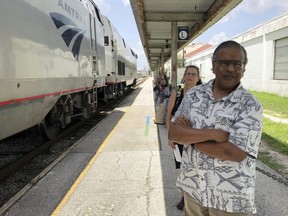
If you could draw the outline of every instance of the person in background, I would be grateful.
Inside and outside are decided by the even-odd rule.
[[[159,74],[159,76],[157,78],[155,85],[154,89],[153,87],[155,100],[155,105],[158,106],[163,103],[165,99],[169,97],[170,93],[170,90],[168,84],[167,76],[163,74]]]
[[[188,92],[183,99],[181,104],[172,120],[168,133],[169,140],[179,143],[185,144],[183,150],[180,174],[176,182],[177,187],[184,191],[184,198],[185,204],[184,211],[186,216],[209,216],[213,215],[230,216],[247,216],[256,213],[255,198],[256,161],[263,125],[263,108],[256,98],[242,86],[240,81],[244,74],[247,61],[247,54],[245,48],[235,41],[225,41],[218,46],[215,50],[212,57],[212,70],[216,77],[205,84],[195,87]]]
[[[188,90],[194,87],[199,84],[203,84],[200,78],[200,74],[198,66],[190,65],[186,67],[182,80],[184,83],[184,88],[179,91],[181,92],[177,92],[177,90],[172,90],[170,97],[169,97],[167,110],[166,117],[166,124],[167,130],[169,130],[170,124],[171,119],[174,115],[182,100],[184,95],[186,94]],[[175,145],[177,145],[180,152],[180,155],[182,155],[183,147],[183,145],[179,145],[169,140],[168,141],[170,146],[174,149],[175,149]],[[178,203],[177,207],[179,210],[183,210],[184,206],[184,197],[182,196],[179,203]],[[176,169],[180,169],[181,162],[177,161],[175,157],[175,161]]]
[[[165,100],[165,99],[169,97],[170,93],[170,91],[167,80],[163,78],[163,79],[160,80],[160,84],[158,90],[157,101],[156,106],[162,104]]]
[[[161,74],[159,74],[155,80],[154,85],[153,92],[154,90],[154,103],[156,106],[158,98],[158,93],[160,85],[160,81],[163,79],[163,75]]]

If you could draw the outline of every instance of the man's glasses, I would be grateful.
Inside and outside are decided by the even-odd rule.
[[[244,64],[242,61],[230,60],[214,60],[214,62],[216,62],[221,66],[225,68],[229,67],[230,65],[231,64],[232,64],[234,68],[240,69],[243,68]]]

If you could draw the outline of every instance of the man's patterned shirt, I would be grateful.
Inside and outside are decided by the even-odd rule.
[[[183,116],[190,120],[192,126],[199,129],[203,128],[220,129],[230,132],[229,142],[246,152],[248,156],[242,162],[237,162],[226,160],[220,160],[209,156],[196,150],[193,145],[184,145],[181,167],[181,172],[176,184],[180,189],[188,193],[202,205],[206,207],[214,208],[228,212],[237,212],[256,213],[254,201],[256,170],[256,159],[261,138],[262,128],[263,109],[261,105],[252,94],[243,88],[241,83],[233,92],[219,100],[214,100],[212,89],[214,80],[210,80],[207,84],[201,85],[190,89],[185,96],[172,121],[179,116]]]

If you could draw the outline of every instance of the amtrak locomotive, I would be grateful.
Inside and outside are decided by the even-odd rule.
[[[34,126],[38,126],[43,135],[50,139],[56,137],[60,127],[64,128],[75,117],[86,118],[97,109],[97,103],[101,100],[105,101],[119,96],[129,87],[135,85],[137,73],[137,56],[106,17],[102,16],[93,0],[10,0],[0,2],[0,89],[0,140]]]

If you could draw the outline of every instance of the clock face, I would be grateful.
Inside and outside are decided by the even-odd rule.
[[[187,39],[187,35],[188,36],[186,31],[180,31],[179,34],[179,38],[183,40]]]

